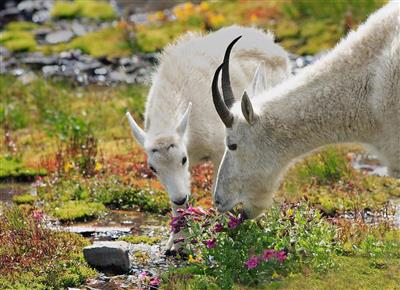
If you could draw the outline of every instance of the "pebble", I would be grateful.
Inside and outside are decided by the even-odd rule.
[[[72,31],[66,30],[62,30],[60,31],[52,32],[46,35],[45,39],[47,43],[52,44],[56,44],[70,41],[74,36],[74,34]]]

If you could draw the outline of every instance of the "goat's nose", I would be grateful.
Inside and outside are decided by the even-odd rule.
[[[173,203],[178,206],[181,206],[185,204],[188,198],[187,194],[184,198],[177,200],[172,200]]]
[[[221,206],[221,202],[219,198],[216,196],[215,195],[214,201],[215,205],[217,208]]]

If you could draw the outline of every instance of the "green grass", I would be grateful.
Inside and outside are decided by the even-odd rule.
[[[28,193],[29,194],[16,195],[12,197],[13,202],[17,204],[28,204],[33,205],[33,204],[37,199],[37,197],[32,195]]]
[[[125,236],[118,239],[124,241],[134,244],[145,243],[143,244],[153,245],[158,244],[161,240],[161,238],[159,237],[138,236]]]

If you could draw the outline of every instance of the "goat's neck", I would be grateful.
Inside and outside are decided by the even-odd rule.
[[[323,59],[308,68],[287,82],[275,88],[269,92],[268,101],[264,101],[260,98],[255,98],[255,105],[261,107],[261,115],[268,119],[261,120],[270,126],[271,119],[277,121],[270,129],[288,153],[287,159],[292,159],[325,145],[334,143],[367,142],[379,128],[379,123],[375,118],[369,102],[373,86],[373,81],[375,73],[374,68],[378,57],[393,37],[393,20],[395,16],[389,9],[376,15],[356,32],[351,35]]]

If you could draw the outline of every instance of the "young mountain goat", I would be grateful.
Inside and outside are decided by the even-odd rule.
[[[257,216],[272,203],[273,194],[285,169],[297,158],[327,144],[354,142],[369,145],[376,149],[389,167],[391,175],[400,179],[400,3],[389,3],[370,17],[356,32],[352,32],[327,55],[292,78],[251,99],[244,93],[240,103],[236,103],[231,107],[221,98],[218,88],[218,74],[230,69],[226,62],[216,70],[212,85],[213,99],[215,107],[226,127],[226,149],[219,170],[214,191],[214,203],[221,212],[231,210],[237,203],[243,203],[245,212],[250,219]]]
[[[289,76],[290,68],[288,57],[285,51],[279,46],[274,43],[273,36],[256,29],[232,26],[204,36],[191,33],[185,35],[174,44],[167,47],[160,57],[160,64],[154,76],[146,105],[145,122],[145,132],[138,126],[129,113],[127,115],[133,134],[137,141],[146,151],[149,167],[158,177],[166,189],[172,202],[173,215],[177,209],[186,205],[190,191],[190,178],[189,167],[211,159],[216,169],[219,164],[224,151],[224,126],[214,109],[210,99],[211,91],[209,84],[214,72],[213,68],[217,65],[224,54],[224,48],[235,35],[242,34],[245,40],[232,55],[231,66],[233,91],[237,94],[245,89],[250,83],[255,70],[260,63],[264,63],[256,75],[258,87],[251,88],[255,93],[265,89],[265,77],[271,87]],[[174,238],[172,235],[167,245],[167,250],[172,248]],[[226,84],[229,82],[229,76],[227,71],[222,76]],[[230,50],[228,49],[224,59],[229,59]],[[236,100],[225,100],[232,103]],[[223,89],[231,89],[231,85]]]

